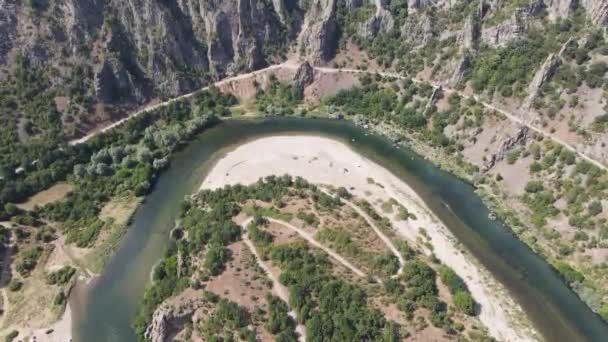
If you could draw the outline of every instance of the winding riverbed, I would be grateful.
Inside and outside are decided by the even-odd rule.
[[[411,186],[468,250],[477,257],[494,276],[507,287],[548,341],[605,341],[608,335],[608,326],[569,290],[554,271],[546,263],[512,235],[500,222],[488,219],[488,211],[470,185],[439,169],[410,151],[396,148],[386,139],[372,135],[346,122],[304,119],[273,119],[250,121],[229,121],[206,131],[186,148],[174,156],[171,167],[161,175],[154,189],[136,214],[127,234],[103,274],[87,287],[77,289],[72,302],[74,317],[74,341],[134,341],[135,337],[131,327],[131,322],[144,291],[152,265],[161,257],[168,241],[168,233],[173,225],[183,198],[197,189],[214,163],[223,153],[247,141],[269,135],[301,134],[326,136],[346,143],[357,152],[383,166]]]

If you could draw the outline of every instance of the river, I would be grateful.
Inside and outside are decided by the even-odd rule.
[[[135,215],[127,233],[101,276],[88,286],[79,286],[71,303],[74,318],[73,335],[76,342],[91,342],[136,341],[131,323],[148,282],[150,270],[162,255],[167,245],[169,232],[179,211],[181,201],[199,187],[208,171],[223,154],[242,143],[268,135],[302,134],[323,136],[342,141],[361,154],[386,168],[411,186],[465,247],[509,290],[547,341],[608,341],[608,325],[589,309],[565,284],[552,268],[512,234],[502,223],[488,219],[489,212],[471,185],[440,169],[408,149],[397,148],[387,139],[371,134],[347,122],[315,119],[269,119],[265,120],[231,120],[207,130],[185,148],[173,156],[170,168],[160,176],[154,188]]]

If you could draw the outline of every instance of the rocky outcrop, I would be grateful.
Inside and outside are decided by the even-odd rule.
[[[426,6],[430,3],[429,0],[408,0],[407,4],[408,8],[413,10],[421,8]]]
[[[465,52],[462,57],[458,62],[450,80],[451,85],[458,85],[464,78],[466,71],[470,68],[472,64],[472,60],[471,55],[467,52]]]
[[[4,63],[8,52],[16,46],[25,57],[33,63],[57,66],[64,64],[61,70],[68,70],[59,78],[68,79],[70,72],[65,66],[84,65],[91,67],[100,101],[110,100],[115,104],[118,99],[136,100],[140,102],[154,95],[173,96],[199,88],[207,81],[266,66],[268,58],[283,51],[292,30],[299,30],[298,24],[302,13],[298,3],[285,0],[228,0],[224,1],[206,0],[151,1],[147,0],[62,0],[49,2],[46,8],[35,13],[25,8],[27,1],[0,0],[0,63]],[[33,39],[32,26],[35,31],[44,32],[45,39]],[[287,28],[281,21],[291,24]],[[116,97],[117,92],[124,96]]]
[[[608,0],[582,0],[581,5],[586,9],[588,16],[591,20],[593,24],[598,25],[605,26],[608,22]]]
[[[128,97],[132,97],[132,91],[134,87],[133,83],[129,74],[122,64],[113,58],[107,58],[102,64],[100,69],[95,76],[95,88],[97,97],[102,101],[106,103],[117,103],[124,100]]]
[[[313,83],[314,79],[314,69],[309,62],[303,62],[299,67],[294,78],[294,84],[301,87],[303,89]]]
[[[431,18],[426,13],[422,13],[415,16],[408,16],[404,24],[401,28],[401,35],[406,42],[411,45],[415,47],[419,46],[424,45],[430,41],[435,35],[433,28],[434,26]]]
[[[161,304],[155,311],[153,315],[151,324],[147,328],[144,335],[147,341],[154,342],[166,342],[170,341],[174,334],[181,329],[181,328],[204,303],[203,299],[192,299],[178,304],[174,306],[166,304]]]
[[[336,0],[315,0],[310,4],[311,8],[307,14],[304,26],[300,35],[299,41],[300,47],[303,53],[309,56],[314,63],[327,63],[334,55],[337,47],[338,33],[337,22],[335,17],[336,7]]]
[[[498,162],[504,159],[508,151],[518,145],[522,146],[526,144],[528,138],[529,130],[527,126],[521,126],[514,135],[507,138],[503,140],[500,144],[497,152],[493,153],[490,157],[486,159],[481,172],[487,172],[493,168]]]
[[[546,0],[545,2],[547,6],[547,11],[550,18],[554,20],[559,17],[566,18],[570,16],[578,6],[579,2],[578,0]]]
[[[354,10],[362,6],[363,4],[363,0],[345,0],[345,7],[350,11]]]
[[[387,32],[391,31],[394,26],[394,20],[390,12],[380,7],[376,13],[366,21],[360,25],[359,30],[359,35],[367,39],[372,39],[380,32]]]
[[[105,1],[101,0],[72,0],[68,1],[64,1],[62,5],[62,12],[65,18],[64,25],[64,29],[67,39],[71,47],[76,48],[81,44],[94,40],[94,36],[101,28],[104,18],[100,14],[104,12],[104,7]]]
[[[459,40],[463,49],[470,49],[475,50],[478,48],[481,35],[481,16],[477,13],[473,13],[466,19],[461,36],[460,35]]]
[[[483,42],[492,47],[504,46],[511,41],[517,38],[529,27],[532,17],[536,16],[542,13],[545,8],[545,6],[542,0],[538,0],[529,4],[518,7],[509,19],[491,28],[484,28],[482,32],[481,39]]]
[[[15,5],[14,1],[8,0],[0,0],[0,65],[7,62],[6,58],[8,53],[13,47],[13,43],[15,39],[16,31],[16,24]]]
[[[529,111],[537,97],[539,96],[541,87],[552,77],[559,66],[561,60],[558,56],[554,54],[550,54],[540,68],[536,73],[532,81],[528,87],[528,91],[529,95],[523,105],[522,108],[525,112]]]

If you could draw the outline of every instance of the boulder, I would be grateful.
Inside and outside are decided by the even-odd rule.
[[[303,90],[308,86],[313,83],[314,79],[314,69],[309,62],[303,62],[299,67],[294,78],[294,84]]]

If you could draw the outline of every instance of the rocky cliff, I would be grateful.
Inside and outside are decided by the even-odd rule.
[[[503,46],[523,35],[531,27],[543,29],[543,15],[546,11],[552,19],[571,16],[581,6],[595,25],[601,26],[607,23],[608,0],[554,0],[536,0],[524,5],[485,0],[469,4],[460,21],[453,18],[452,7],[462,5],[461,0],[432,2],[424,0],[224,0],[42,0],[32,1],[0,0],[0,80],[9,72],[17,56],[24,56],[30,65],[43,67],[51,79],[50,83],[69,100],[73,97],[69,86],[84,77],[78,96],[91,100],[81,104],[81,115],[97,111],[95,104],[118,106],[136,106],[156,97],[170,97],[196,89],[214,80],[273,64],[286,58],[288,52],[302,56],[314,64],[325,64],[331,61],[339,49],[339,43],[356,35],[366,42],[366,48],[390,50],[395,54],[383,61],[386,66],[400,58],[407,49],[399,52],[386,37],[404,42],[412,50],[443,44],[455,35],[460,46],[458,57],[446,62],[442,74],[445,81],[460,82],[481,46],[493,48]],[[431,68],[436,61],[426,60]]]

